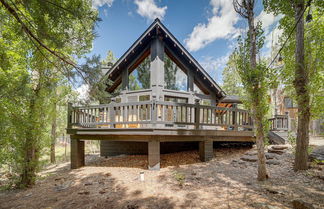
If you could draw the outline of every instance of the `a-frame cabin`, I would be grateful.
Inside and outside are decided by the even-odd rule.
[[[68,132],[71,136],[71,167],[76,168],[84,165],[84,140],[101,140],[101,156],[121,154],[148,154],[149,169],[160,169],[160,144],[164,142],[163,150],[175,150],[175,146],[183,147],[184,142],[198,142],[200,158],[204,161],[211,159],[213,155],[213,141],[232,141],[253,142],[252,121],[247,111],[237,108],[236,104],[240,102],[235,96],[228,96],[200,65],[157,18],[115,64],[104,69],[111,84],[106,90],[112,95],[110,104],[81,107],[69,107],[68,124]]]

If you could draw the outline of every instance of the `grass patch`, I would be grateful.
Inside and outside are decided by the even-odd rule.
[[[185,174],[179,172],[175,172],[173,175],[175,179],[179,184],[180,185],[182,186],[184,182],[186,177],[185,178]]]

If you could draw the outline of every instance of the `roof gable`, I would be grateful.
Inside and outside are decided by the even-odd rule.
[[[121,81],[121,70],[123,69],[132,63],[136,64],[136,60],[140,60],[144,58],[148,55],[147,51],[149,50],[150,43],[153,38],[158,37],[162,39],[166,46],[166,52],[170,56],[174,56],[180,59],[178,65],[183,65],[192,71],[194,75],[195,79],[200,79],[208,89],[208,90],[216,93],[216,95],[219,99],[224,97],[226,94],[220,87],[193,57],[182,45],[169,31],[161,22],[158,17],[147,29],[134,43],[121,57],[106,73],[111,80],[115,82],[116,87]]]

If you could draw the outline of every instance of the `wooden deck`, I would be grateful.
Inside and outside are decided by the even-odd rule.
[[[207,138],[213,141],[217,141],[254,142],[254,131],[215,130],[196,130],[178,129],[138,128],[126,128],[128,129],[120,128],[111,129],[101,128],[76,128],[74,129],[68,129],[68,133],[71,134],[72,139],[94,140],[131,141],[137,141],[146,142],[153,139],[157,139],[162,142],[175,141],[202,141],[207,139]]]
[[[136,141],[148,143],[148,147],[149,169],[159,169],[160,157],[160,142],[198,141],[200,157],[203,162],[212,158],[213,141],[255,142],[252,120],[248,111],[236,108],[229,108],[194,104],[153,101],[146,102],[124,103],[113,103],[105,105],[99,105],[76,107],[69,105],[68,112],[68,125],[67,132],[71,137],[71,168],[77,168],[84,165],[84,140]]]

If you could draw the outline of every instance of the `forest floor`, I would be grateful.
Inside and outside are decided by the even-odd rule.
[[[23,190],[4,191],[0,193],[0,208],[124,208],[128,209],[143,208],[265,208],[273,209],[284,208],[292,208],[292,200],[300,200],[311,204],[316,208],[324,208],[324,165],[315,165],[312,169],[295,173],[292,168],[293,162],[293,156],[290,150],[277,157],[277,165],[267,165],[270,176],[269,180],[262,182],[256,181],[257,167],[256,162],[247,162],[240,159],[247,152],[251,153],[255,149],[239,147],[214,148],[215,158],[208,162],[200,162],[197,150],[161,155],[161,171],[147,171],[147,156],[143,155],[122,156],[107,158],[102,158],[97,155],[86,155],[86,166],[79,169],[69,170],[69,163],[63,163],[49,167],[39,175],[43,176],[34,187]],[[144,172],[145,180],[140,182],[140,172]]]

